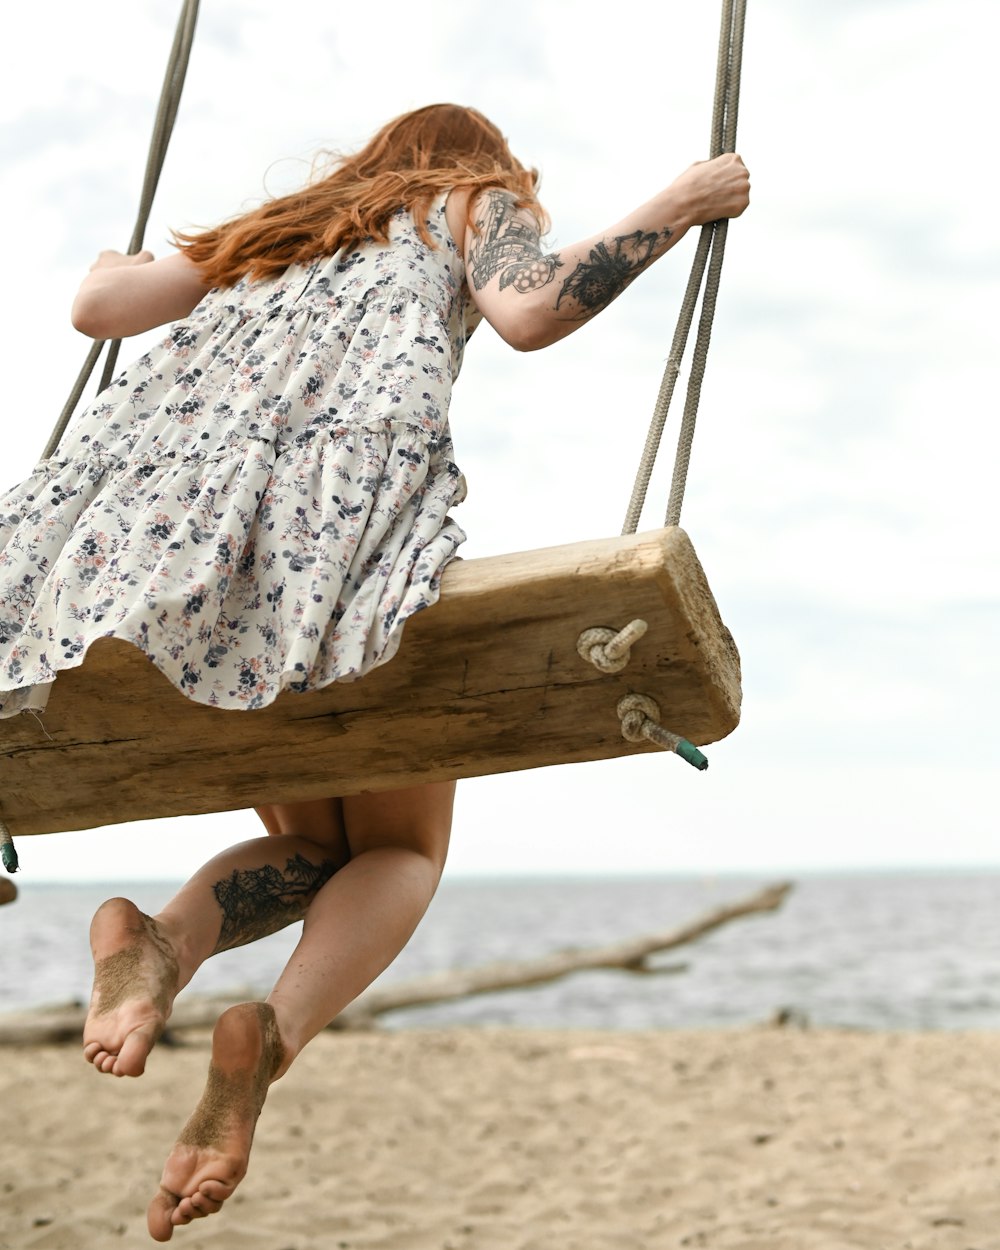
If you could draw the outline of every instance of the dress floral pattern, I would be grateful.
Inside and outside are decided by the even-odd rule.
[[[453,459],[448,413],[451,389],[478,314],[470,301],[461,258],[448,230],[443,196],[433,203],[427,223],[436,248],[423,243],[408,212],[395,215],[388,245],[371,243],[266,280],[214,290],[153,349],[124,371],[67,432],[59,451],[0,499],[0,717],[42,708],[58,672],[79,665],[94,639],[111,635],[137,645],[190,699],[220,707],[250,709],[267,705],[284,689],[305,691],[357,677],[394,656],[405,620],[438,598],[441,573],[465,536],[448,511],[465,497],[465,482]]]

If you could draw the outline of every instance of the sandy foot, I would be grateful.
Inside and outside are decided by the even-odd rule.
[[[90,935],[95,968],[93,993],[84,1031],[84,1057],[100,1071],[118,1076],[140,1076],[144,1070],[147,1056],[163,1030],[178,986],[178,964],[172,946],[158,925],[125,898],[116,898],[103,903],[93,918]]]
[[[221,1014],[213,1033],[212,1056],[206,1086],[199,1103],[165,1164],[159,1191],[148,1207],[147,1219],[150,1236],[156,1241],[169,1241],[175,1227],[218,1211],[246,1174],[255,1127],[270,1084],[280,1066],[284,1052],[273,1009],[265,1003],[242,1003]]]

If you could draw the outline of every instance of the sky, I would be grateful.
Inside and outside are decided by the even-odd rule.
[[[706,774],[660,754],[461,782],[449,870],[453,874],[729,872],[786,875],[802,870],[1000,866],[996,811],[998,655],[996,479],[1000,249],[994,227],[993,58],[1000,16],[990,0],[841,0],[835,5],[749,0],[738,147],[752,172],[753,204],[731,229],[683,517],[743,659],[744,719],[732,737],[710,748]],[[439,99],[475,105],[498,122],[521,159],[540,168],[553,249],[611,226],[707,152],[719,17],[716,5],[634,0],[619,20],[595,22],[568,0],[380,3],[374,27],[318,0],[204,0],[188,81],[146,241],[161,256],[170,229],[208,225],[302,182],[318,149],[351,151],[394,114]],[[9,13],[0,98],[0,220],[6,241],[3,485],[14,484],[36,461],[88,346],[67,319],[76,286],[100,248],[125,248],[131,229],[159,87],[179,7],[173,0],[55,0]],[[517,356],[486,326],[471,342],[452,408],[452,429],[471,495],[459,510],[469,558],[618,534],[696,240],[692,233],[593,323],[545,352]],[[259,832],[253,813],[232,813],[20,840],[22,866],[36,880],[181,876],[221,847]],[[670,430],[641,528],[662,524],[670,463]]]

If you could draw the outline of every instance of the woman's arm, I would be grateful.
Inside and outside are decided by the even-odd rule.
[[[742,214],[749,201],[749,175],[739,156],[729,154],[695,165],[663,191],[604,233],[551,253],[542,253],[537,222],[531,212],[516,209],[516,196],[502,189],[489,189],[479,194],[473,205],[474,226],[465,230],[466,271],[473,300],[501,336],[517,350],[537,350],[568,336],[606,307],[646,268],[668,250],[694,225]],[[459,200],[448,214],[465,208]]]
[[[187,316],[209,290],[195,266],[180,252],[158,261],[147,250],[131,256],[112,251],[103,251],[80,286],[72,308],[72,323],[76,329],[96,339],[114,339],[128,337]]]

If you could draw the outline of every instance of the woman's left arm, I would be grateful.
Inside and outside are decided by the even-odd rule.
[[[740,157],[730,153],[692,166],[650,200],[636,208],[618,224],[584,240],[545,254],[542,248],[537,221],[529,209],[519,208],[516,194],[501,188],[486,188],[470,203],[469,193],[456,189],[448,201],[449,223],[461,230],[469,289],[474,303],[506,342],[520,351],[533,351],[556,342],[580,328],[613,302],[646,268],[663,255],[693,226],[742,214],[749,202],[749,175]]]
[[[129,256],[113,251],[102,251],[82,284],[72,306],[72,323],[76,329],[95,339],[114,339],[128,337],[187,316],[210,289],[193,263],[181,251],[157,261],[148,250]]]

